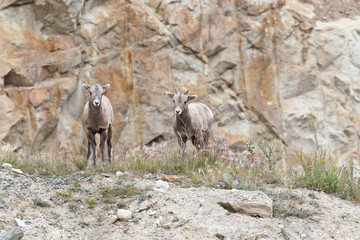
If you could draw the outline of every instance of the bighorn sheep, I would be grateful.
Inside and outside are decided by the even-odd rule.
[[[186,148],[186,143],[189,138],[192,143],[196,148],[198,150],[202,148],[207,145],[210,137],[211,128],[213,119],[213,114],[211,110],[204,104],[199,102],[189,103],[188,102],[197,98],[197,95],[188,95],[189,90],[184,93],[178,93],[175,88],[175,93],[166,92],[166,95],[172,99],[175,105],[175,115],[173,121],[173,128],[178,140],[178,142],[183,153],[185,152]]]
[[[111,151],[112,145],[111,141],[112,133],[112,129],[111,125],[114,119],[114,115],[111,103],[107,97],[102,95],[110,88],[110,84],[105,85],[101,86],[97,84],[93,85],[89,85],[83,84],[83,88],[88,91],[88,102],[86,103],[82,117],[83,122],[86,128],[86,133],[88,142],[87,159],[88,160],[91,154],[91,150],[92,150],[94,165],[95,167],[97,161],[96,146],[95,134],[100,134],[100,141],[101,159],[104,166],[104,150],[105,142],[106,140],[108,153],[109,163],[111,163]]]

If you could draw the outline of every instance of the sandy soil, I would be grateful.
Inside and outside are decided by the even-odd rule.
[[[286,208],[297,209],[298,213],[304,212],[311,213],[305,216],[297,216],[265,218],[253,217],[237,213],[231,213],[219,205],[214,199],[230,194],[231,190],[222,190],[202,187],[194,188],[182,185],[181,181],[176,183],[166,182],[165,187],[156,188],[158,176],[153,175],[139,176],[128,175],[121,181],[121,185],[130,185],[143,191],[132,196],[126,197],[113,197],[110,202],[105,202],[98,190],[107,187],[119,186],[119,178],[114,173],[89,175],[85,174],[76,174],[67,178],[46,179],[28,175],[20,175],[12,173],[7,170],[0,170],[0,231],[7,231],[19,227],[24,233],[23,239],[360,239],[359,231],[360,227],[360,209],[359,204],[344,200],[319,192],[310,191],[302,189],[288,189],[270,186],[263,190],[271,197],[283,195],[282,205]],[[129,221],[116,221],[116,212],[119,207],[131,210],[133,215]],[[50,207],[41,207],[34,204],[36,197],[50,204]],[[85,199],[96,199],[96,203],[92,205]],[[280,203],[277,197],[274,202],[274,206]]]

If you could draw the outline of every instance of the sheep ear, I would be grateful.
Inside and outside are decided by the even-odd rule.
[[[166,92],[166,94],[169,98],[173,99],[174,95],[174,94],[170,92]]]
[[[105,84],[107,85],[102,86],[104,94],[110,87],[110,84]]]
[[[87,92],[90,88],[90,85],[84,84],[82,84],[82,86]]]
[[[188,101],[195,100],[197,97],[197,95],[189,95],[188,97]]]

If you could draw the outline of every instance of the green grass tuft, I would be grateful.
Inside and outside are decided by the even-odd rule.
[[[36,199],[32,199],[33,202],[35,206],[44,207],[49,207],[51,206],[48,202],[44,201],[43,200],[39,198],[34,198]]]

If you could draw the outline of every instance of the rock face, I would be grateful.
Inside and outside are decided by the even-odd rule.
[[[3,103],[0,108],[0,140],[10,143],[14,149],[32,151],[60,146],[79,152],[85,149],[84,134],[80,118],[86,97],[81,88],[81,83],[110,83],[111,87],[107,96],[111,99],[115,114],[113,140],[115,147],[120,147],[169,139],[172,135],[171,124],[173,105],[165,95],[166,91],[190,89],[190,94],[197,94],[200,100],[210,106],[215,116],[214,127],[215,139],[226,139],[231,145],[240,142],[241,137],[252,138],[279,139],[291,148],[314,144],[307,115],[312,114],[320,120],[319,131],[326,144],[339,156],[356,155],[359,135],[360,93],[359,83],[360,65],[359,43],[360,18],[351,16],[356,14],[359,7],[354,1],[347,1],[333,9],[345,8],[342,14],[318,15],[328,6],[319,1],[275,0],[177,1],[159,0],[104,1],[22,0],[7,0],[0,4],[0,98]]]

